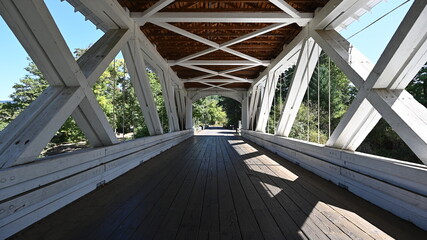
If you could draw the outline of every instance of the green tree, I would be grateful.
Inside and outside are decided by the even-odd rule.
[[[241,120],[241,114],[242,116],[241,109],[241,103],[233,99],[226,97],[219,97],[219,104],[222,108],[225,111],[227,120],[226,123],[229,126],[233,125],[234,127],[238,127],[239,120]]]
[[[14,92],[10,96],[12,101],[1,105],[0,123],[2,121],[2,128],[6,127],[6,124],[10,122],[14,119],[32,103],[49,85],[42,74],[32,60],[28,58],[29,62],[28,66],[24,69],[28,72],[25,77],[13,86]],[[55,135],[51,141],[55,143],[84,140],[84,136],[75,123],[70,117],[67,120],[61,128]]]
[[[200,99],[193,104],[193,118],[196,125],[222,125],[226,123],[227,119],[227,115],[223,109],[219,104],[219,96],[209,96],[204,98]]]
[[[318,64],[314,70],[312,77],[310,81],[308,90],[305,94],[303,101],[297,115],[289,136],[303,140],[308,140],[308,135],[311,142],[318,142],[318,127],[319,129],[319,143],[325,143],[328,135],[329,121],[331,126],[331,132],[335,128],[355,96],[356,89],[342,72],[325,54],[321,54]],[[276,127],[282,111],[295,69],[294,66],[283,73],[279,79],[269,118],[267,132],[274,133]],[[331,108],[331,119],[329,120],[329,104]],[[329,92],[331,96],[330,101],[328,97]],[[310,134],[306,133],[310,127]],[[318,95],[320,98],[318,102]]]

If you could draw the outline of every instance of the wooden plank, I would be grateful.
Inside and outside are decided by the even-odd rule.
[[[131,157],[113,168],[101,165],[56,182],[55,183],[20,196],[19,198],[12,198],[10,201],[1,203],[16,206],[20,206],[13,214],[8,217],[1,219],[1,224],[6,223],[7,225],[1,228],[3,234],[13,234],[13,232],[25,227],[37,220],[44,217],[61,207],[71,202],[97,187],[97,184],[103,181],[107,182],[128,171],[141,163],[139,156],[143,159],[159,153],[155,151],[147,154],[141,152],[133,155],[128,155],[123,159]],[[169,148],[173,142],[180,141],[177,137],[162,148]],[[132,157],[134,158],[132,162]]]
[[[331,185],[332,190],[327,191],[329,183],[322,180],[315,180],[319,178],[313,174],[291,164],[286,164],[287,169],[288,168],[292,167],[291,171],[295,173],[299,172],[299,175],[308,177],[299,180],[305,184],[296,188],[299,192],[302,186],[311,188],[307,192],[317,192],[317,196],[322,196],[329,195],[330,199],[324,201],[334,209],[334,211],[339,211],[342,216],[341,218],[351,219],[351,222],[360,229],[368,233],[371,237],[376,238],[381,237],[379,238],[384,238],[381,229],[388,234],[389,234],[394,238],[403,238],[408,237],[401,230],[403,227],[412,229],[414,238],[420,237],[423,231],[418,228],[411,228],[407,222],[397,218],[394,215],[376,207],[370,203],[356,197],[347,191],[343,191],[343,190],[334,185]],[[285,160],[277,160],[281,158],[274,158],[277,162],[285,165]],[[383,215],[388,217],[378,217]],[[305,192],[304,196],[309,193]],[[346,195],[346,199],[342,197]],[[320,182],[323,184],[319,186]],[[299,156],[303,156],[300,153]],[[338,202],[337,199],[341,199]],[[336,199],[332,201],[331,199]]]
[[[195,150],[192,146],[191,149],[195,154],[190,157],[196,160],[197,169],[195,165],[192,167],[191,172],[186,178],[184,182],[170,207],[168,212],[158,229],[159,229],[153,239],[168,239],[175,238],[180,227],[181,222],[185,213],[195,182],[199,169],[200,169],[202,160],[208,149],[202,145],[207,143],[207,138],[203,139],[199,138],[192,138],[201,144],[199,150]]]
[[[246,196],[242,185],[231,162],[231,157],[228,153],[227,138],[224,138],[221,145],[221,149],[223,153],[225,169],[234,202],[234,205],[237,216],[241,234],[243,239],[265,239],[261,232],[259,224],[253,210],[252,209],[248,199]]]
[[[323,239],[327,237],[315,224],[313,219],[310,219],[308,215],[296,204],[288,194],[283,194],[287,190],[282,189],[283,193],[277,194],[278,187],[267,178],[265,173],[261,174],[258,172],[265,172],[257,166],[257,163],[253,163],[252,159],[261,154],[253,151],[243,152],[241,154],[248,157],[243,161],[246,163],[246,167],[253,168],[248,174],[257,176],[259,182],[254,181],[254,185],[258,187],[260,196],[264,198],[270,211],[277,221],[281,223],[280,226],[285,236],[294,239],[305,239],[309,238],[316,239]],[[236,147],[240,148],[241,144]],[[271,192],[267,194],[269,190]]]
[[[155,235],[157,231],[163,231],[159,227],[167,214],[173,202],[181,188],[189,178],[194,178],[200,166],[198,158],[192,158],[191,155],[197,154],[195,150],[193,145],[189,150],[189,154],[183,158],[184,160],[189,159],[188,163],[184,166],[183,170],[175,177],[171,183],[165,186],[164,194],[159,198],[147,217],[141,222],[139,226],[136,230],[132,235],[131,239],[152,239]],[[200,148],[203,148],[203,145],[199,145]]]
[[[218,190],[218,173],[217,169],[218,149],[218,137],[213,137],[210,145],[208,145],[211,150],[210,154],[208,155],[209,161],[208,170],[207,181],[204,194],[202,215],[201,217],[199,231],[199,240],[201,237],[201,235],[207,235],[206,239],[219,238],[219,213]]]
[[[89,224],[83,226],[86,226],[87,232],[83,231],[79,236],[72,237],[76,239],[88,236],[96,238],[107,238],[137,206],[138,204],[156,189],[160,182],[164,180],[165,176],[174,175],[174,171],[178,171],[181,167],[182,163],[178,162],[171,163],[165,160],[174,155],[174,151],[181,151],[185,154],[187,142],[185,142],[163,156],[147,163],[160,161],[164,164],[158,164],[153,167],[149,165],[142,165],[141,169],[136,170],[136,174],[133,174],[132,182],[126,181],[120,184],[116,184],[116,188],[122,188],[125,184],[127,189],[139,189],[139,191],[125,191],[118,189],[116,195],[111,197],[112,201],[112,205],[100,208],[105,213],[101,215],[98,211],[94,211],[91,215],[93,219],[87,222],[98,224],[93,226]],[[141,189],[141,182],[144,181],[144,187]],[[116,201],[117,197],[122,201]]]
[[[152,192],[141,195],[139,193],[133,197],[132,205],[127,204],[123,207],[127,209],[124,214],[122,210],[118,211],[121,216],[119,222],[114,226],[116,226],[111,233],[112,234],[105,236],[111,239],[130,238],[132,236],[137,236],[136,233],[140,225],[151,212],[158,201],[162,198],[167,191],[169,185],[174,182],[176,177],[183,172],[185,173],[190,166],[191,161],[186,161],[185,154],[182,162],[174,167],[173,171],[163,176],[160,183],[154,187]],[[107,228],[112,228],[107,224],[103,225]],[[94,234],[93,237],[98,237],[100,234]],[[187,154],[191,154],[191,152],[187,152]],[[171,159],[172,155],[168,157]],[[143,195],[143,198],[139,197]]]
[[[378,216],[390,215],[386,219],[396,219],[395,217],[391,217],[391,213],[380,213],[382,210],[373,206],[373,205],[353,196],[348,191],[344,191],[335,185],[331,185],[327,182],[308,172],[294,165],[287,163],[285,160],[268,153],[265,153],[272,159],[286,168],[271,167],[271,159],[265,158],[262,159],[268,167],[280,177],[285,179],[294,178],[296,173],[299,176],[307,176],[304,178],[299,178],[295,185],[292,186],[294,189],[300,191],[302,195],[307,196],[315,195],[317,198],[322,199],[323,204],[326,204],[340,215],[341,215],[340,219],[344,218],[349,220],[353,224],[368,234],[375,239],[390,239],[391,237],[382,231],[378,227],[372,224],[384,221],[384,216],[380,218]],[[395,231],[400,227],[394,226],[387,226],[389,221],[385,221],[386,223],[381,223],[380,226],[385,227],[387,233],[392,233],[394,234],[400,231]],[[342,196],[348,196],[348,198],[342,198]],[[372,216],[367,218],[366,218],[368,214]],[[396,238],[402,238],[404,235]]]
[[[180,133],[173,133],[155,137],[148,137],[143,140],[139,139],[127,142],[114,146],[104,148],[92,149],[86,149],[80,152],[50,157],[33,163],[6,169],[0,171],[3,179],[10,179],[0,184],[0,199],[10,198],[18,194],[29,191],[34,188],[43,186],[55,181],[67,178],[72,175],[105,163],[113,161],[122,158],[127,158],[138,157],[143,153],[145,160],[165,150],[168,145],[177,143],[188,137],[184,131]],[[133,147],[139,143],[140,147]]]
[[[265,239],[283,239],[284,236],[264,202],[257,192],[251,181],[250,176],[248,176],[247,168],[243,167],[240,163],[241,158],[239,156],[232,148],[228,142],[225,147],[230,158],[232,164],[236,172],[238,178],[242,186],[246,196],[249,202],[258,222],[261,232]]]
[[[206,184],[207,180],[208,168],[210,160],[210,153],[212,152],[212,148],[207,147],[213,142],[213,137],[207,137],[208,140],[204,148],[208,148],[208,149],[204,155],[197,159],[202,162],[198,173],[189,199],[186,208],[185,212],[182,218],[181,224],[176,236],[177,239],[197,239],[203,205],[203,201]]]
[[[242,237],[240,233],[239,223],[236,210],[235,204],[240,204],[234,202],[230,185],[230,181],[227,175],[225,167],[225,161],[228,161],[228,156],[224,148],[223,142],[226,139],[222,137],[219,140],[217,151],[219,155],[217,159],[218,183],[218,196],[219,206],[220,228],[220,235],[221,239],[241,239]]]
[[[320,213],[317,209],[319,204],[321,205],[321,202],[317,199],[313,198],[312,195],[301,194],[298,188],[293,187],[297,179],[294,181],[282,181],[281,176],[277,176],[270,168],[279,168],[279,164],[260,152],[258,156],[251,158],[248,162],[248,166],[254,170],[260,177],[264,183],[266,189],[270,189],[276,198],[280,194],[287,194],[290,199],[306,214],[307,218],[303,224],[299,223],[302,228],[311,221],[313,225],[317,225],[317,227],[312,226],[318,238],[324,238],[327,236],[332,239],[350,239],[349,236],[353,236],[354,232],[348,231],[344,232],[334,224],[335,223],[331,220],[334,216],[328,218]],[[241,151],[245,149],[254,149],[247,144],[243,145],[245,146],[239,145],[238,147]],[[369,239],[369,236],[361,234],[361,239]],[[266,163],[262,161],[271,160]],[[319,230],[323,231],[324,233],[319,232]],[[360,233],[360,229],[356,229],[355,231],[359,230]],[[309,236],[311,234],[305,233]],[[278,189],[282,189],[279,192]],[[313,238],[314,236],[309,237]]]

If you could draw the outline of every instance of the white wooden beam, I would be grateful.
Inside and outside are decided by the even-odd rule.
[[[111,59],[113,55],[101,48],[99,44],[95,46],[94,50],[88,51],[91,57],[82,56],[86,61],[85,68],[81,69],[69,50],[61,34],[49,12],[45,4],[41,1],[2,1],[0,8],[0,12],[4,18],[16,35],[23,43],[29,51],[30,56],[37,60],[36,64],[41,66],[40,69],[50,84],[54,86],[64,86],[68,92],[69,87],[78,88],[77,92],[83,91],[84,96],[74,98],[73,104],[81,104],[82,112],[88,114],[88,116],[81,117],[75,120],[86,120],[79,127],[88,135],[89,141],[95,145],[108,145],[117,142],[113,132],[99,106],[91,89],[91,85],[82,71],[88,74],[90,78],[97,79],[102,71],[99,70],[99,65],[105,65],[109,58]],[[50,105],[50,108],[55,108],[57,112],[63,114],[63,116],[55,116],[56,121],[63,121],[54,124],[50,124],[52,128],[58,128],[54,131],[53,129],[46,130],[46,134],[52,134],[49,139],[44,135],[39,135],[36,130],[42,127],[36,128],[28,128],[28,133],[22,133],[23,137],[26,134],[34,134],[41,139],[31,139],[31,141],[35,141],[39,143],[33,146],[30,152],[27,147],[18,149],[20,150],[13,155],[16,159],[10,159],[9,164],[18,163],[25,161],[34,160],[53,135],[71,114],[74,110],[69,107],[74,105],[64,103],[63,105],[54,106]],[[121,38],[125,38],[127,36],[126,32],[111,40],[114,44],[107,45],[107,49],[114,51]],[[33,115],[33,118],[25,118],[26,123],[20,122],[24,125],[30,125],[38,117]],[[40,121],[39,125],[49,124],[48,121]],[[96,55],[100,52],[107,55],[103,56]],[[93,122],[99,124],[95,125],[90,124],[89,119]],[[109,37],[105,37],[100,40],[102,42]],[[7,152],[3,152],[1,156],[6,156]],[[97,139],[90,138],[97,135]],[[56,108],[63,107],[59,110]]]
[[[313,38],[320,46],[323,50],[333,61],[345,74],[352,83],[358,88],[360,88],[372,70],[374,66],[374,64],[362,54],[344,38],[338,33],[334,30],[314,30],[309,33]]]
[[[294,18],[298,18],[300,17],[300,13],[294,8],[286,2],[283,0],[268,0],[283,11],[288,14],[292,17]]]
[[[161,27],[189,38],[207,45],[215,48],[219,48],[219,44],[215,43],[216,42],[211,41],[192,33],[177,27],[168,23],[162,22],[156,22],[155,24]]]
[[[179,28],[167,23],[157,22],[155,24],[159,26],[179,34],[189,38],[207,45],[219,50],[221,50],[250,61],[251,61],[261,65],[262,61],[250,56],[240,52],[236,51],[225,46],[222,47],[218,44],[212,41],[206,39],[194,34],[180,28]],[[203,51],[203,53],[210,52],[214,49],[211,49]],[[199,57],[200,55],[196,54],[192,56],[194,56],[198,55]]]
[[[311,23],[314,29],[325,30],[332,30],[339,26],[346,20],[353,15],[369,2],[373,0],[331,0],[318,12]]]
[[[131,31],[127,29],[113,29],[108,31],[93,45],[77,60],[77,62],[84,75],[87,79],[90,86],[93,86],[98,79],[124,46],[131,36]]]
[[[229,66],[233,65],[238,66],[267,66],[271,63],[270,62],[269,60],[262,60],[261,63],[255,63],[251,61],[241,60],[192,60],[188,61],[184,61],[179,63],[180,66],[192,65],[200,66],[207,65],[222,65]],[[176,62],[172,60],[167,63],[171,66],[178,64],[177,60]]]
[[[149,8],[143,12],[142,11],[141,17],[149,17],[156,13],[165,7],[175,1],[173,0],[161,0],[157,2]]]
[[[201,13],[195,12],[159,12],[147,18],[141,17],[142,13],[135,12],[131,14],[132,19],[136,21],[137,24],[141,24],[147,22],[151,22],[156,24],[160,22],[209,22],[244,23],[296,23],[302,26],[306,25],[312,18],[312,14],[301,14],[301,18],[294,18],[289,15],[285,13],[272,13],[228,12],[223,12],[219,13],[213,12],[205,12]]]
[[[302,30],[289,44],[285,46],[281,53],[276,57],[258,77],[252,84],[252,87],[258,84],[258,82],[259,82],[266,77],[269,71],[274,70],[280,67],[284,67],[284,65],[290,67],[296,63],[296,59],[294,63],[294,61],[297,57],[302,45],[302,41],[308,36],[308,30],[305,26]]]
[[[108,29],[134,29],[135,22],[130,18],[129,13],[124,10],[117,1],[113,0],[81,0],[84,4],[88,11],[96,18],[101,19],[104,24],[108,25]],[[155,61],[157,65],[170,74],[173,80],[177,85],[182,86],[182,83],[177,79],[179,79],[176,75],[171,69],[165,60],[158,52],[151,43],[141,31],[134,31],[134,32],[141,43],[141,46],[148,55]],[[93,19],[89,15],[89,18]]]
[[[241,120],[242,125],[242,129],[248,129],[249,127],[249,98],[247,95],[243,100],[241,104],[242,113]]]
[[[261,99],[261,103],[260,110],[257,114],[257,123],[255,129],[256,131],[265,132],[269,117],[271,108],[273,101],[277,84],[279,78],[278,75],[279,75],[281,71],[280,69],[276,69],[275,71],[269,71],[271,72],[267,75],[266,84],[265,82],[264,92]]]
[[[188,95],[187,94],[187,98],[185,110],[185,125],[186,129],[193,129],[192,106],[192,101],[190,100]]]
[[[220,49],[231,46],[236,44],[250,39],[267,33],[286,26],[290,24],[291,23],[275,23],[277,24],[272,24],[268,26],[250,33],[234,39],[221,44],[220,45]]]
[[[283,27],[290,24],[286,23],[277,23],[255,31],[224,43],[220,44],[219,47],[214,47],[195,53],[177,60],[175,64],[178,64],[192,59],[198,57],[205,55],[212,52],[226,48],[233,45],[250,39],[261,35],[277,29]],[[254,61],[252,57],[250,61],[260,63],[259,61]]]
[[[214,88],[216,88],[226,91],[232,91],[236,92],[238,91],[230,88],[221,87],[229,84],[231,83],[227,82],[229,83],[225,83],[217,85],[212,84],[205,82],[201,82],[201,84],[203,84],[207,86],[211,86],[209,88],[205,88],[200,90],[201,91],[205,91],[210,90]]]
[[[354,150],[360,145],[382,116],[378,112],[385,105],[377,106],[370,105],[382,101],[368,102],[367,96],[376,88],[383,88],[389,90],[403,89],[416,74],[415,68],[420,67],[427,61],[427,55],[426,42],[427,32],[420,29],[427,24],[427,14],[426,3],[423,1],[415,1],[392,38],[372,71],[363,85],[359,90],[355,100],[350,106],[331,136],[327,143],[328,146],[345,149]],[[394,119],[384,119],[390,124]],[[412,142],[406,142],[411,149]],[[417,115],[417,110],[414,109],[414,114]],[[376,99],[371,96],[370,99]],[[417,147],[412,148],[417,149]]]
[[[202,51],[195,53],[179,59],[175,61],[170,61],[169,64],[172,65],[181,64],[185,62],[187,62],[192,59],[205,55],[213,52],[218,51],[218,49],[213,47]],[[253,65],[253,62],[249,62],[252,63]]]
[[[307,88],[317,63],[321,50],[319,46],[315,43],[313,39],[308,39],[304,41],[303,46],[300,52],[297,65],[292,79],[291,85],[288,91],[284,105],[278,124],[276,132],[277,135],[285,136],[289,136],[291,130],[297,114],[300,107]]]
[[[118,1],[112,0],[80,0],[84,5],[88,9],[92,12],[92,14],[101,20],[104,24],[108,26],[108,29],[132,29],[133,21],[129,17],[128,13],[119,5]]]
[[[62,125],[67,119],[70,114],[78,105],[85,95],[81,88],[77,87],[50,87],[41,95],[40,100],[33,103],[21,114],[22,116],[15,119],[13,124],[2,131],[0,136],[2,140],[0,155],[0,167],[4,168],[27,162],[34,161],[42,150],[47,144]],[[21,131],[15,131],[17,127]]]
[[[162,89],[162,93],[168,118],[169,124],[169,131],[172,132],[179,131],[179,121],[176,106],[173,87],[171,83],[171,79],[169,74],[164,72],[158,72],[157,74],[159,78]]]
[[[255,86],[252,90],[249,108],[250,111],[249,116],[249,127],[251,130],[255,130],[255,126],[254,126],[258,108],[261,91],[262,90],[260,85],[256,86]]]
[[[368,94],[367,98],[375,107],[381,115],[390,125],[393,129],[418,157],[423,163],[427,165],[427,109],[421,104],[410,94],[404,90],[392,90],[378,89],[380,90],[375,90]]]
[[[163,130],[154,100],[154,96],[153,96],[146,70],[144,59],[140,50],[140,42],[134,39],[130,39],[122,51],[126,62],[133,85],[135,89],[135,93],[137,97],[147,125],[150,135],[156,135],[163,134]]]
[[[180,129],[183,130],[185,129],[186,119],[185,120],[186,114],[186,100],[187,102],[186,96],[186,92],[184,88],[175,88],[175,101],[177,105],[177,112],[179,119]]]
[[[193,79],[186,80],[184,79],[183,81],[184,83],[189,82],[221,82],[239,83],[244,83],[242,82],[251,83],[254,81],[251,79],[246,80],[248,81],[240,81],[232,79],[213,79],[197,78],[197,80],[191,80]],[[215,76],[213,75],[208,75],[211,76]],[[206,74],[205,76],[207,76]]]
[[[243,82],[247,82],[247,79],[242,78],[235,76],[220,72],[218,72],[203,68],[195,66],[187,65],[182,66],[188,68],[195,70],[203,72],[210,74],[211,75],[204,75],[207,77],[219,76],[228,78]],[[191,80],[192,82],[195,80]],[[198,80],[200,80],[199,78]]]

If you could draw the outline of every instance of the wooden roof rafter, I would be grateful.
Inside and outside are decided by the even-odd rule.
[[[142,31],[185,84],[189,82],[219,80],[224,81],[228,79],[231,83],[238,81],[248,83],[247,88],[249,88],[251,83],[259,74],[283,49],[301,30],[312,18],[314,9],[321,7],[329,0],[258,0],[236,1],[220,0],[214,1],[178,0],[174,1],[170,0],[153,1],[149,0],[136,0],[132,1],[118,0],[121,5],[129,9],[129,16],[140,26]],[[234,66],[234,70],[209,70],[214,66]],[[310,4],[301,8],[301,2]],[[226,88],[233,86],[226,84]]]

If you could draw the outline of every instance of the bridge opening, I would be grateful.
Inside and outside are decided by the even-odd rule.
[[[209,127],[222,127],[228,129],[237,130],[239,127],[239,122],[241,122],[241,105],[238,101],[228,97],[224,97],[219,95],[210,95],[212,96],[203,97],[193,102],[192,106],[193,110],[193,116],[194,126],[199,129]]]

